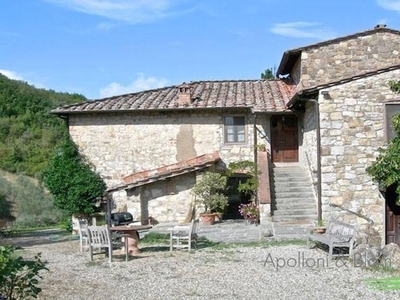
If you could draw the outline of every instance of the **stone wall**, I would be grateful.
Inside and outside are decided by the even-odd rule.
[[[299,154],[300,161],[308,170],[310,176],[314,185],[314,190],[317,194],[317,189],[316,185],[318,180],[317,175],[317,129],[318,123],[317,125],[316,102],[306,102],[305,112],[303,116],[302,123],[300,126],[302,129],[302,142],[300,146],[300,156]]]
[[[301,80],[300,78],[298,89],[305,88],[331,82],[387,67],[400,64],[400,36],[392,33],[382,31],[368,36],[361,36],[355,39],[345,40],[336,43],[324,45],[317,48],[312,48],[303,50],[301,56]]]
[[[247,119],[247,142],[243,144],[224,144],[224,135],[223,116],[228,114],[209,113],[179,112],[175,113],[171,112],[147,113],[143,112],[139,114],[134,113],[70,115],[69,128],[71,136],[83,154],[90,160],[106,182],[109,187],[120,183],[122,177],[138,172],[152,169],[171,164],[208,153],[218,151],[223,161],[227,164],[231,161],[245,159],[253,160],[253,118],[250,114]]]
[[[390,91],[389,81],[395,78],[400,78],[400,71],[397,70],[360,79],[330,88],[328,96],[319,96],[320,109],[321,147],[322,183],[322,199],[324,218],[331,214],[341,214],[352,221],[356,220],[360,223],[365,223],[366,219],[358,218],[342,209],[346,209],[360,214],[373,220],[378,231],[383,233],[384,215],[384,202],[376,185],[366,172],[366,168],[374,161],[378,153],[378,148],[386,145],[384,127],[384,102],[399,100],[399,96]],[[329,203],[337,205],[343,208],[339,209],[330,207]]]
[[[224,144],[224,136],[223,115],[244,115],[244,110],[242,113],[226,111],[218,113],[214,112],[187,112],[154,112],[75,115],[71,114],[69,122],[71,136],[81,151],[95,167],[105,181],[108,187],[119,185],[122,177],[138,172],[157,168],[208,153],[218,151],[224,165],[228,165],[231,161],[244,160],[254,160],[253,134],[254,130],[254,117],[248,113],[246,120],[246,143],[240,144]],[[143,220],[150,216],[160,222],[181,221],[185,220],[191,208],[192,199],[191,190],[195,183],[195,173],[179,176],[129,190],[119,190],[112,193],[113,204],[112,211],[130,211],[136,220]]]
[[[130,212],[136,220],[144,221],[150,216],[157,222],[163,223],[168,222],[180,222],[189,221],[194,203],[194,198],[191,192],[191,189],[194,185],[196,181],[196,173],[190,173],[142,186],[126,191],[125,197],[122,199],[121,203],[116,202],[116,206],[126,203],[126,210]]]

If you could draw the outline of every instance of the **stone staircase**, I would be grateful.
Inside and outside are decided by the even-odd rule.
[[[300,164],[292,163],[288,164],[276,164],[272,170],[270,175],[272,202],[272,221],[278,225],[309,225],[314,223],[317,218],[316,199],[313,191],[313,187],[310,179],[305,170]]]

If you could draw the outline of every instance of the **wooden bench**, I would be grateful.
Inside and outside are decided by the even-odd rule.
[[[357,225],[348,224],[343,222],[338,221],[334,219],[330,219],[327,226],[325,233],[317,233],[313,231],[309,232],[307,236],[307,245],[310,249],[310,240],[311,240],[325,244],[329,247],[329,259],[332,260],[333,255],[334,257],[333,250],[335,248],[349,248],[348,257],[352,255],[357,227]],[[334,256],[341,256],[344,254],[342,253]]]

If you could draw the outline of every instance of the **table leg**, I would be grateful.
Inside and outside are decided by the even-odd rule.
[[[139,237],[137,231],[132,232],[128,233],[127,232],[128,237],[124,237],[124,239],[128,238],[128,252],[130,255],[133,254],[139,254],[140,252],[138,245]],[[125,251],[126,251],[125,247],[121,249],[121,252],[126,253]]]

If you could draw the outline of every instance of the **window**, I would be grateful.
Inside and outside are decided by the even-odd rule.
[[[388,142],[393,139],[396,135],[392,127],[392,117],[395,115],[399,115],[400,113],[400,104],[393,104],[387,103],[385,106],[385,116],[386,136],[387,142]]]
[[[224,117],[225,142],[226,143],[244,143],[245,141],[245,117],[235,116]]]

